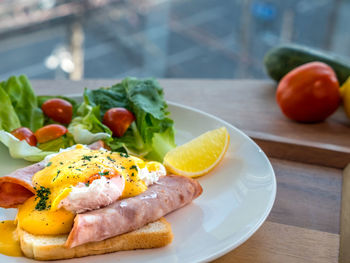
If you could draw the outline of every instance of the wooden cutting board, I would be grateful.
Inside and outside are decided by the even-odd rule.
[[[342,181],[342,170],[350,160],[350,123],[341,108],[330,118],[324,122],[315,124],[300,124],[286,119],[281,113],[275,102],[275,84],[269,81],[253,80],[211,80],[165,79],[160,81],[165,91],[165,96],[167,100],[193,107],[214,115],[234,125],[245,132],[255,140],[269,157],[275,171],[278,185],[275,204],[267,220],[259,230],[244,244],[215,261],[219,263],[235,262],[338,262]],[[114,84],[118,80],[86,80],[77,82],[65,81],[39,81],[33,81],[33,86],[38,94],[82,94],[84,87],[97,88]]]
[[[339,226],[341,202],[342,171],[340,169],[330,168],[284,160],[270,158],[271,162],[275,171],[277,182],[277,193],[275,203],[267,220],[253,236],[241,246],[213,262],[218,263],[238,262],[251,263],[276,263],[280,262],[287,263],[293,262],[302,263],[325,263],[338,262],[339,244]]]

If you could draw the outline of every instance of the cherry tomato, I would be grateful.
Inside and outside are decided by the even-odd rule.
[[[300,122],[318,122],[324,120],[334,112],[338,107],[340,103],[340,97],[339,84],[335,73],[332,68],[325,64],[320,62],[311,62],[298,67],[291,71],[281,79],[277,89],[276,100],[282,111],[288,118]]]
[[[32,131],[28,128],[24,127],[20,127],[12,131],[11,134],[15,136],[18,139],[22,141],[23,140],[25,140],[28,144],[32,146],[36,146],[37,144],[37,139]]]
[[[62,99],[56,98],[54,99],[50,99],[46,101],[42,104],[42,109],[45,115],[52,119],[53,120],[63,124],[68,124],[71,122],[73,113],[73,108],[71,104],[67,101]]]
[[[130,125],[135,119],[135,116],[128,110],[124,108],[110,108],[105,114],[103,118],[103,123],[109,128],[110,128],[113,133],[114,136],[118,137],[122,137]]]
[[[62,136],[68,132],[67,128],[61,125],[55,124],[49,124],[51,125],[47,125],[37,130],[35,133],[36,138],[39,143],[44,143],[58,138]]]

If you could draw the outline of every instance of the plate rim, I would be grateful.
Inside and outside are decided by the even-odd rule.
[[[197,262],[211,261],[216,259],[232,251],[241,245],[249,239],[262,225],[265,222],[271,211],[276,199],[277,188],[277,184],[275,172],[270,161],[265,153],[249,136],[242,131],[226,121],[212,114],[203,111],[196,108],[178,103],[177,102],[167,101],[168,105],[170,105],[192,111],[204,115],[208,117],[216,120],[231,128],[237,132],[256,147],[260,151],[268,166],[270,171],[272,172],[273,188],[271,198],[269,202],[269,205],[265,211],[264,215],[260,219],[251,229],[236,242],[223,248],[211,256],[209,257],[202,258]]]

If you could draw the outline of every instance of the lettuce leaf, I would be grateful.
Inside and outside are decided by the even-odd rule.
[[[11,131],[21,126],[20,121],[13,107],[10,99],[8,95],[1,87],[1,82],[0,84],[0,130]]]
[[[44,116],[38,104],[37,98],[26,76],[22,75],[18,77],[12,76],[6,81],[0,82],[0,89],[5,92],[8,96],[19,120],[20,124],[17,128],[20,126],[27,127],[34,131],[43,126]],[[0,95],[0,99],[4,99],[4,94],[3,91]],[[3,128],[8,132],[14,129]]]
[[[44,125],[44,115],[41,110],[41,104],[52,96],[45,96],[37,97],[34,92],[26,76],[22,76],[17,77],[13,76],[7,80],[0,83],[0,130],[1,136],[0,141],[8,147],[12,157],[17,158],[22,158],[31,161],[39,161],[44,158],[47,154],[58,151],[59,149],[68,147],[74,144],[72,137],[68,135],[63,136],[55,140],[40,144],[36,147],[30,146],[24,141],[20,141],[9,133],[13,130],[20,127],[27,127],[34,131],[40,128]],[[76,103],[69,99],[66,99],[75,105]]]
[[[100,111],[100,120],[108,109],[115,107],[124,107],[134,113],[136,120],[127,131],[123,137],[119,138],[113,137],[112,140],[108,140],[107,143],[113,151],[120,151],[124,150],[131,153],[150,159],[162,161],[165,153],[176,146],[175,144],[173,122],[168,116],[167,105],[163,95],[163,90],[155,79],[148,79],[126,78],[121,82],[109,88],[103,88],[96,90],[85,90],[84,95],[85,99],[85,103],[89,103],[93,107],[99,107]]]
[[[86,144],[90,144],[98,140],[107,140],[111,138],[112,133],[109,128],[102,124],[100,120],[99,121],[100,115],[100,110],[99,106],[92,106],[88,96],[84,95],[84,101],[77,110],[77,117],[74,118],[68,127],[69,132],[73,137],[76,143]]]
[[[61,149],[64,149],[74,145],[75,144],[73,138],[71,134],[68,133],[58,138],[44,143],[38,144],[38,148],[44,151],[52,151],[57,152]]]
[[[32,146],[30,146],[25,140],[21,141],[19,140],[11,134],[1,129],[0,134],[0,140],[4,145],[8,147],[11,157],[16,158],[24,159],[28,161],[37,162],[42,160],[48,155],[53,153],[55,152],[48,151],[44,151],[36,147]]]

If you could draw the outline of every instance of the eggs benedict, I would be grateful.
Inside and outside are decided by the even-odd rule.
[[[75,214],[93,210],[109,205],[117,200],[126,198],[138,195],[146,190],[147,186],[157,181],[160,176],[166,176],[166,171],[162,164],[155,162],[146,162],[139,158],[122,153],[114,153],[103,149],[97,150],[92,150],[82,145],[78,145],[67,150],[62,151],[58,154],[52,155],[45,159],[46,167],[34,174],[32,181],[36,194],[19,207],[17,219],[20,227],[30,233],[39,235],[46,234],[54,235],[69,233],[72,227],[73,221]],[[143,179],[138,176],[140,174]]]
[[[180,176],[166,175],[166,170],[161,163],[152,161],[148,162],[137,157],[122,153],[108,151],[102,148],[98,149],[91,149],[82,145],[77,145],[68,149],[62,150],[57,154],[51,155],[36,165],[20,169],[9,175],[0,179],[0,188],[7,184],[11,188],[22,187],[28,191],[26,200],[19,205],[16,219],[14,223],[19,237],[19,243],[12,239],[13,251],[18,251],[19,244],[25,256],[37,259],[60,259],[90,255],[129,249],[158,247],[167,245],[172,241],[172,234],[170,225],[161,217],[189,203],[201,194],[202,189],[199,183],[190,178]],[[6,247],[9,243],[0,239],[0,253],[6,253],[1,247]],[[0,206],[10,207],[16,203],[6,202],[2,203],[0,197]],[[15,227],[9,221],[6,228],[8,232]],[[12,198],[17,203],[26,198],[23,194],[20,198]],[[11,197],[16,195],[15,191],[9,191],[7,196]],[[27,181],[32,171],[31,182]]]

